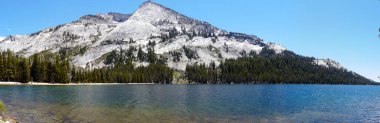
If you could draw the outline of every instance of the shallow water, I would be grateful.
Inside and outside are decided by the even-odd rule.
[[[282,122],[373,122],[380,121],[380,86],[357,86],[335,85],[118,85],[90,86],[0,86],[0,99],[6,104],[9,116],[18,118],[21,122],[124,122]]]

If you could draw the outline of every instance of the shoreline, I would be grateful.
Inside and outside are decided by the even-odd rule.
[[[0,86],[74,86],[93,85],[133,85],[160,85],[160,83],[65,83],[67,84],[61,83],[55,83],[37,82],[31,82],[27,83],[15,82],[6,82],[0,81]],[[284,85],[357,85],[355,84],[295,84],[277,83],[246,83],[241,85],[245,85]],[[229,84],[223,83],[225,84],[204,84],[207,85],[240,85],[231,83]],[[380,84],[380,83],[376,84],[358,84],[361,85],[368,85],[379,86]],[[188,84],[183,84],[186,85],[200,85],[196,83],[190,83]],[[181,84],[175,84],[171,83],[174,85],[183,85]]]
[[[61,83],[52,83],[36,82],[23,83],[19,82],[1,82],[0,80],[0,85],[22,85],[39,86],[72,86],[89,85],[147,85],[156,84],[154,83],[69,83],[65,84]]]

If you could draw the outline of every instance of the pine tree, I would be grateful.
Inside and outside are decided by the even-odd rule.
[[[0,52],[0,81],[4,81],[4,77],[5,79],[4,75],[5,71],[4,62],[3,57],[4,59],[3,52]]]
[[[68,60],[64,60],[62,66],[62,83],[69,83],[70,81],[69,77],[70,71],[70,65]]]
[[[47,80],[47,73],[48,75],[47,70],[47,62],[45,61],[41,61],[40,65],[40,69],[39,67],[41,74],[40,72],[40,77],[42,78],[40,78],[42,82],[46,82]]]
[[[135,43],[133,39],[131,37],[129,43]]]
[[[135,60],[135,58],[134,53],[136,49],[134,48],[136,47],[130,46],[126,53],[126,55],[128,58],[128,62],[130,62],[134,60]]]
[[[153,48],[148,48],[148,52],[147,56],[149,64],[150,63],[156,63],[157,59],[157,55],[155,53]]]
[[[71,70],[70,77],[70,79],[71,77],[70,82],[77,82],[78,81],[77,77],[78,79],[76,69],[74,66]]]
[[[16,71],[13,69],[16,69],[14,65],[15,63],[14,57],[12,52],[10,51],[5,52],[7,53],[7,62],[6,67],[7,65],[6,72],[6,81],[13,81],[15,79],[15,75],[14,71]]]
[[[29,60],[25,59],[23,59],[20,64],[21,68],[20,66],[21,70],[21,80],[20,80],[21,82],[26,83],[30,82],[31,79],[30,76],[31,78],[30,73],[30,65]]]
[[[40,62],[41,64],[39,56],[38,54],[34,55],[32,57],[33,60],[31,70],[31,75],[33,79],[34,82],[41,82],[41,80],[42,80],[40,76],[40,75],[44,72],[40,70],[41,65],[40,66]]]
[[[139,47],[138,51],[138,55],[137,53],[138,57],[137,55],[138,59],[143,62],[144,60],[145,62],[145,57],[146,57],[144,52],[141,47]]]

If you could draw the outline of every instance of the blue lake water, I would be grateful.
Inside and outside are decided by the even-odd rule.
[[[282,122],[380,122],[380,86],[358,86],[336,85],[108,85],[106,86],[0,86],[0,99],[6,104],[8,112],[6,113],[11,117],[15,117],[22,122],[125,122]]]

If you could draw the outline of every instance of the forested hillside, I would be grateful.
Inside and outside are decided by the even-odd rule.
[[[376,84],[364,77],[342,68],[330,67],[321,66],[313,63],[314,58],[300,56],[288,51],[281,55],[277,54],[272,50],[265,48],[259,55],[253,52],[249,53],[242,52],[244,57],[236,59],[227,59],[218,66],[213,62],[207,65],[203,64],[197,64],[187,65],[185,73],[186,78],[193,83],[209,84],[252,83],[278,83],[301,84]],[[46,52],[39,53],[34,55],[29,58],[23,58],[10,51],[0,52],[0,81],[14,81],[26,83],[32,81],[36,82],[59,83],[159,83],[168,84],[173,82],[173,76],[174,70],[170,68],[166,65],[166,60],[158,60],[159,57],[152,53],[143,55],[147,59],[151,59],[149,65],[143,66],[137,66],[133,64],[132,60],[139,59],[139,57],[135,58],[124,57],[124,53],[115,51],[107,57],[108,66],[99,68],[89,69],[75,67],[69,63],[68,58],[62,57],[63,55]]]
[[[315,58],[299,56],[291,52],[287,51],[282,55],[276,55],[273,50],[265,49],[259,54],[252,53],[244,55],[244,57],[236,59],[228,59],[221,63],[219,68],[216,68],[214,62],[209,65],[202,64],[188,65],[186,71],[187,78],[192,82],[209,83],[274,83],[303,84],[376,84],[366,78],[351,71],[341,68],[321,66],[314,63]]]
[[[113,65],[106,67],[91,69],[87,69],[75,67],[69,63],[69,60],[61,55],[47,52],[45,52],[31,56],[30,58],[25,58],[21,57],[10,51],[0,52],[0,81],[13,81],[26,83],[32,81],[36,82],[59,83],[106,83],[104,82],[113,83],[170,83],[172,80],[173,70],[169,68],[164,64],[156,63],[152,63],[145,67],[144,66],[136,67],[129,61],[124,62]]]

